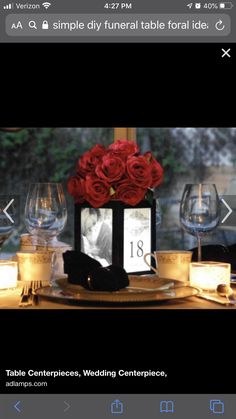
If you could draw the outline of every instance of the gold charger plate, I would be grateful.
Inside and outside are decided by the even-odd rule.
[[[187,298],[198,294],[199,290],[186,283],[169,279],[165,279],[159,278],[155,275],[146,275],[144,276],[130,275],[130,286],[118,291],[113,292],[97,291],[89,291],[78,285],[69,284],[67,278],[60,278],[56,280],[57,287],[42,287],[36,291],[39,296],[43,298],[47,298],[57,300],[61,300],[64,302],[76,303],[80,302],[93,303],[124,304],[131,303],[159,302],[167,300]]]

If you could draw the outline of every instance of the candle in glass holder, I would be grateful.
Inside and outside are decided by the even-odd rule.
[[[18,272],[17,267],[17,262],[8,260],[0,260],[0,289],[15,288],[17,285],[17,276]]]
[[[203,289],[203,290],[214,291],[216,290],[219,284],[223,284],[230,285],[231,266],[229,263],[219,262],[194,262],[190,264],[190,284],[193,286]]]

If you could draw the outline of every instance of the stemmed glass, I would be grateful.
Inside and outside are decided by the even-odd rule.
[[[32,235],[43,239],[47,248],[50,240],[61,233],[66,223],[67,217],[66,201],[63,190],[62,185],[58,183],[35,183],[30,185],[25,207],[25,222],[28,232]]]
[[[209,233],[215,229],[219,223],[220,217],[220,202],[216,187],[214,184],[186,184],[184,190],[181,201],[180,208],[180,221],[184,229],[189,233],[197,237],[198,245],[198,261],[201,261],[201,237]]]
[[[0,199],[0,253],[4,242],[8,239],[15,227],[14,222],[11,221],[6,215],[3,211],[9,203],[9,199],[1,198]],[[7,211],[7,212],[13,220],[13,218],[15,210],[14,205],[11,205]]]

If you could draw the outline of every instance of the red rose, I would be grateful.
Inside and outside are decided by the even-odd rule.
[[[110,197],[110,185],[105,181],[100,179],[96,176],[88,175],[90,176],[86,176],[85,184],[86,190],[86,199],[93,207],[98,208],[105,204],[105,203],[109,201]]]
[[[101,179],[102,179],[110,183],[120,180],[123,175],[125,171],[125,165],[123,161],[118,157],[117,156],[110,153],[102,157],[102,162],[98,164],[95,170],[96,175]]]
[[[129,156],[139,152],[139,149],[136,143],[132,141],[124,140],[118,140],[109,146],[108,149],[110,151],[114,154],[121,158],[121,159],[126,160],[128,157]]]
[[[69,193],[73,196],[74,200],[76,203],[80,203],[84,202],[85,198],[85,183],[84,179],[82,179],[76,176],[71,176],[73,177],[70,177],[67,183],[67,189]]]
[[[146,191],[146,190],[139,187],[138,188],[136,184],[131,183],[129,179],[127,179],[119,183],[116,189],[116,194],[113,196],[117,199],[118,199],[127,204],[133,206],[137,205],[144,198]]]
[[[152,179],[151,174],[151,170],[150,166],[144,156],[132,156],[127,159],[127,169],[128,175],[132,182],[138,186],[142,188],[147,188],[151,186]]]
[[[147,160],[149,163],[151,168],[151,172],[152,180],[151,187],[154,188],[158,186],[162,183],[163,179],[163,169],[162,167],[157,161],[154,157],[151,152],[146,152],[144,155],[144,156]]]
[[[80,176],[84,177],[89,174],[94,174],[96,166],[101,159],[105,154],[106,152],[105,148],[101,145],[95,145],[91,150],[87,152],[82,156],[78,162],[77,168],[77,172]]]

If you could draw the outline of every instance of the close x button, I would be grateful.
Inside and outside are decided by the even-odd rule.
[[[10,225],[15,228],[20,222],[20,197],[17,195],[0,195],[0,228],[3,229]]]
[[[231,58],[231,48],[221,48],[221,57],[224,58]]]

